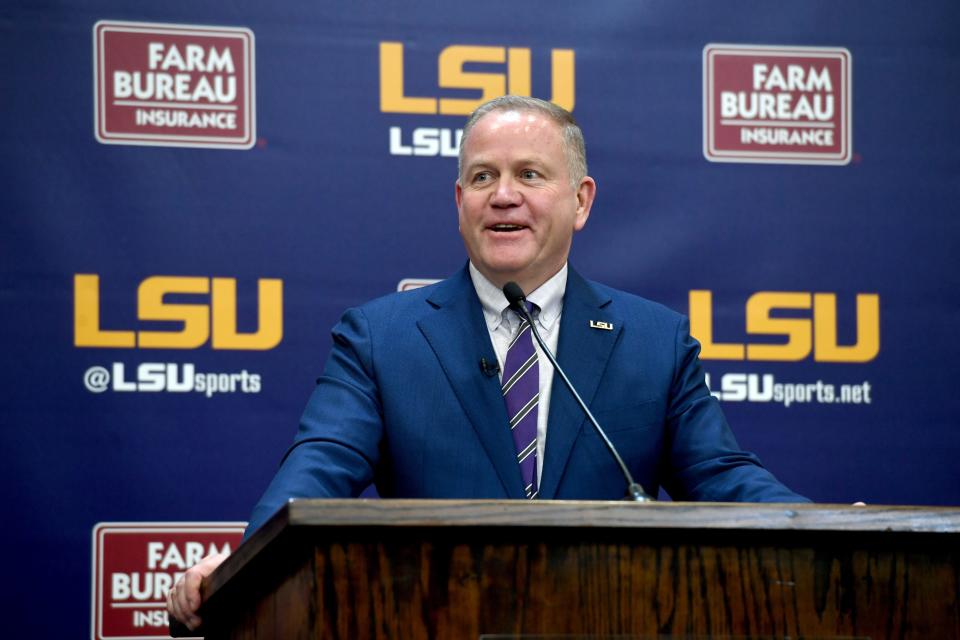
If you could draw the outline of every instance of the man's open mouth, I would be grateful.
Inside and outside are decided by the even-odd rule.
[[[503,223],[495,224],[489,227],[492,231],[499,232],[513,232],[522,230],[527,228],[526,226],[522,225]]]

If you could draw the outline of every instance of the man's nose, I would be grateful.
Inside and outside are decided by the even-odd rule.
[[[519,206],[522,201],[522,194],[518,189],[515,180],[509,177],[500,179],[494,192],[491,201],[492,206],[499,207],[508,207]]]

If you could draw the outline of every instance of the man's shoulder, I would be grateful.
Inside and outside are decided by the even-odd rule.
[[[654,319],[673,325],[684,320],[685,316],[663,304],[631,292],[615,288],[593,280],[583,279],[584,284],[603,302],[608,302],[607,307],[610,311],[627,317],[642,317]]]
[[[433,307],[432,301],[445,299],[450,296],[455,296],[463,286],[463,274],[459,272],[445,279],[431,282],[420,286],[390,293],[370,300],[359,305],[353,309],[372,319],[388,318],[415,317]]]

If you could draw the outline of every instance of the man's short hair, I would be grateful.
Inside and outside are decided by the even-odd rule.
[[[458,154],[458,176],[462,177],[464,150],[468,138],[472,129],[478,121],[486,115],[493,112],[520,111],[535,111],[548,117],[560,127],[572,185],[576,189],[581,179],[587,175],[585,143],[582,131],[571,113],[556,104],[537,98],[515,95],[504,95],[482,104],[471,114],[464,126]]]

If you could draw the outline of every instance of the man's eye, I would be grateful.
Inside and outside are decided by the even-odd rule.
[[[473,181],[475,183],[484,183],[490,180],[490,174],[486,172],[482,172],[475,175]]]
[[[521,177],[526,180],[530,180],[538,178],[540,174],[537,171],[528,169],[521,172]]]

